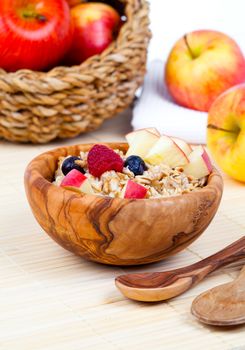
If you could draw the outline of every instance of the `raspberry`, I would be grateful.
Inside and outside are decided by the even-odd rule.
[[[111,149],[106,146],[98,144],[95,144],[91,149],[88,154],[87,160],[88,164],[89,173],[96,177],[100,177],[103,173],[107,171],[114,170],[118,172],[122,172],[123,168],[123,161],[121,157],[115,152]]]

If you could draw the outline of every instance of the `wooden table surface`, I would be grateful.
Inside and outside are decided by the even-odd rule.
[[[204,234],[186,250],[163,262],[147,266],[126,268],[104,266],[82,260],[61,248],[45,234],[33,218],[26,199],[23,186],[23,173],[28,162],[37,154],[60,145],[90,142],[123,140],[123,136],[130,128],[130,118],[126,115],[122,115],[111,121],[107,121],[100,130],[68,141],[61,141],[47,145],[21,145],[0,141],[0,171],[1,177],[0,212],[0,349],[42,350],[107,349],[162,349],[166,350],[175,349],[187,350],[196,349],[220,349],[240,350],[245,349],[245,326],[229,329],[211,327],[200,324],[190,315],[190,308],[193,298],[200,293],[216,285],[230,281],[236,276],[244,261],[219,270],[190,291],[170,301],[156,304],[144,304],[126,300],[117,290],[114,285],[114,277],[125,272],[165,270],[183,266],[197,261],[219,250],[245,234],[245,186],[224,176],[225,184],[224,194],[220,208],[214,220]]]

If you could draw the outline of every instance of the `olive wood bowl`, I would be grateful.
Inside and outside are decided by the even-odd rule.
[[[59,244],[64,248],[86,259],[106,264],[117,265],[134,265],[150,263],[159,261],[182,250],[192,243],[207,227],[217,211],[222,196],[223,184],[222,177],[215,168],[209,176],[207,185],[203,188],[194,192],[172,197],[153,199],[123,199],[81,194],[56,186],[52,184],[59,156],[78,155],[80,151],[88,151],[94,144],[83,144],[59,148],[42,154],[31,161],[25,172],[25,187],[28,200],[35,217],[43,229]],[[128,147],[126,143],[108,143],[109,147],[126,151]]]

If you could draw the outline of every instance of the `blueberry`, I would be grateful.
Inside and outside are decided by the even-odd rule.
[[[133,175],[142,175],[145,170],[147,170],[145,163],[141,157],[134,155],[130,155],[126,160],[124,164],[125,167],[128,167],[129,170],[135,174]]]
[[[64,175],[66,175],[73,169],[75,169],[81,172],[81,173],[85,173],[84,169],[79,165],[74,162],[77,160],[81,160],[81,158],[74,156],[70,156],[63,161],[61,169]]]

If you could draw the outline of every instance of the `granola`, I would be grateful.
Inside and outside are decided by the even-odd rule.
[[[80,152],[80,159],[75,162],[82,167],[89,182],[93,190],[94,194],[116,198],[117,197],[122,197],[122,191],[128,180],[132,180],[137,183],[144,186],[147,190],[145,198],[159,198],[179,195],[200,189],[206,185],[207,178],[206,176],[198,179],[185,175],[183,167],[178,167],[172,168],[166,164],[152,165],[146,162],[145,162],[147,169],[140,175],[136,175],[127,167],[123,167],[122,173],[114,170],[106,171],[99,177],[93,176],[88,170],[88,161],[87,163],[88,152]],[[65,158],[63,157],[59,158],[58,168],[55,174],[55,179],[54,184],[58,186],[60,185],[64,177],[61,169],[64,159],[71,157],[69,156]],[[119,150],[114,150],[123,160],[125,163],[126,159],[125,154]]]

